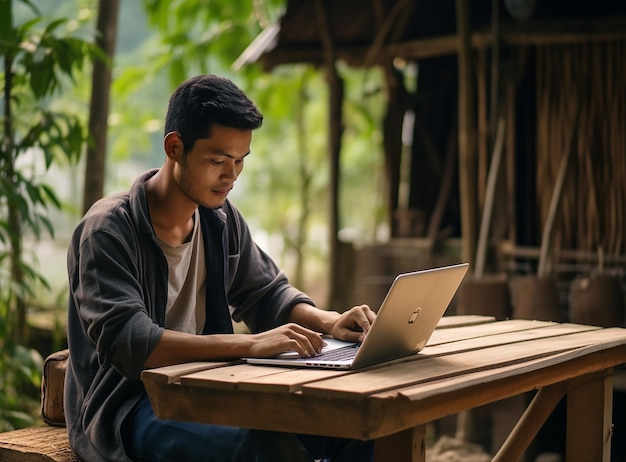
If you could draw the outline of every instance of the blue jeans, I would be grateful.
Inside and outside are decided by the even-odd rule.
[[[203,462],[233,461],[242,462],[310,462],[317,459],[333,460],[331,462],[367,462],[373,460],[373,442],[309,435],[302,435],[178,421],[157,419],[147,396],[145,394],[124,421],[122,428],[122,436],[127,454],[134,462],[177,462],[184,461]]]

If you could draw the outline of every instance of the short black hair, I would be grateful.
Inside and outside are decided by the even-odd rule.
[[[213,75],[199,75],[184,81],[174,92],[170,98],[165,123],[164,135],[171,132],[178,132],[184,144],[184,153],[189,152],[193,147],[197,139],[210,137],[211,127],[215,124],[243,130],[251,130],[261,127],[263,117],[254,103],[248,98],[246,94],[229,79]]]

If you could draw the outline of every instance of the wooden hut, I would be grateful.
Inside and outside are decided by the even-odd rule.
[[[336,66],[339,60],[356,67],[378,66],[384,70],[388,97],[384,126],[385,190],[391,241],[358,251],[354,258],[387,258],[391,265],[358,265],[354,268],[382,268],[378,284],[365,300],[376,306],[395,271],[446,262],[438,250],[456,239],[461,245],[451,258],[470,261],[476,278],[494,273],[546,275],[559,280],[561,301],[572,280],[600,269],[617,277],[623,302],[626,250],[626,2],[599,0],[591,2],[516,0],[340,0],[287,0],[283,16],[252,43],[239,62],[259,61],[268,69],[289,63],[309,63],[324,69],[328,82],[330,181],[333,198],[329,214],[331,262],[331,302],[358,302],[340,289],[345,283],[343,244],[339,242],[337,197],[341,141],[343,82]],[[408,203],[399,204],[402,124],[408,112],[414,113]],[[404,70],[411,65],[419,67],[415,93],[407,88]],[[407,249],[428,256],[424,261],[407,260]],[[366,278],[352,271],[362,288]]]

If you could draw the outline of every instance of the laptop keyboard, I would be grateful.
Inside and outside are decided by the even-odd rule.
[[[314,356],[315,361],[323,360],[321,361],[327,361],[348,360],[354,358],[357,350],[358,350],[359,344],[353,344],[342,347]]]

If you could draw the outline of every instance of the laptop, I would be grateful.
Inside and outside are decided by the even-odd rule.
[[[340,369],[356,369],[415,354],[423,349],[450,303],[469,267],[467,263],[460,264],[400,274],[396,276],[379,309],[376,318],[362,343],[349,343],[330,338],[324,338],[327,344],[319,355],[307,358],[300,358],[296,352],[286,352],[272,358],[245,358],[251,364]]]

